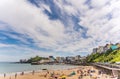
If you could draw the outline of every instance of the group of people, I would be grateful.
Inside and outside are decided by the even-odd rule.
[[[80,68],[73,69],[63,70],[57,70],[59,71],[55,70],[56,71],[52,70],[54,71],[50,70],[46,70],[38,73],[37,75],[45,77],[43,78],[45,79],[73,79],[75,76],[75,79],[102,79],[101,76],[102,78],[104,73],[105,75],[105,71],[102,71],[102,70],[89,67],[85,67],[84,69],[84,67],[80,67]],[[33,70],[31,73],[31,75],[34,75],[32,76],[36,75],[36,71]],[[17,79],[18,75],[17,72],[14,76],[14,78],[14,79]],[[23,76],[25,73],[23,72],[22,71],[19,75]],[[6,74],[4,74],[4,78],[6,79]],[[9,79],[13,79],[12,78],[13,78],[13,75],[12,77],[10,76]],[[107,77],[104,79],[109,79]]]
[[[94,70],[81,68],[77,70],[77,72],[78,76],[79,74],[78,79],[83,79],[83,77],[88,76],[93,77],[93,74],[97,71]]]
[[[45,78],[49,77],[51,79],[66,79],[67,76],[63,73],[61,74],[53,72],[55,71],[51,72],[47,71],[45,75],[44,76]]]
[[[17,79],[17,73],[13,76],[15,76],[15,79]],[[24,75],[24,71],[23,73],[22,71],[20,75]],[[4,78],[6,78],[6,74],[4,74]],[[8,78],[11,79],[11,76]]]

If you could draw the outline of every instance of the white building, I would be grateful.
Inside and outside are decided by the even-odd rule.
[[[75,60],[80,60],[81,56],[79,55],[78,54],[75,58]]]
[[[103,53],[104,51],[104,46],[99,46],[97,50],[97,53]]]
[[[75,61],[75,57],[68,57],[70,56],[66,57],[66,60],[69,61]]]
[[[110,49],[111,45],[112,44],[106,44],[104,47],[103,52],[105,52]]]
[[[65,59],[63,58],[65,57],[56,57],[56,59],[59,63],[63,63]]]

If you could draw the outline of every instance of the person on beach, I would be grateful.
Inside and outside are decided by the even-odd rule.
[[[36,74],[35,73],[35,71],[33,69],[32,75]]]
[[[47,70],[48,75],[49,73],[49,71]]]
[[[47,77],[47,73],[43,76],[46,78]]]
[[[11,79],[11,76],[8,78]]]
[[[24,75],[24,72],[22,72],[21,75]]]
[[[77,70],[77,74],[81,73],[80,72],[80,70]]]
[[[56,77],[55,75],[55,79],[58,79],[57,75]]]
[[[52,73],[50,73],[50,77],[53,78],[54,76],[54,72]]]
[[[17,78],[17,72],[15,75],[15,79]]]
[[[102,73],[103,72],[99,70],[98,73],[98,75],[101,75]]]
[[[6,76],[6,74],[4,74],[4,79]]]
[[[81,73],[78,77],[78,79],[83,79],[84,77],[83,73],[82,75]]]
[[[81,74],[80,75],[80,79],[84,78],[83,77],[83,73]]]

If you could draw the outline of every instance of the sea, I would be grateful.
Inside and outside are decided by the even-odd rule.
[[[9,74],[9,75],[17,73],[26,72],[26,73],[29,72],[34,71],[32,70],[37,71],[41,71],[43,69],[53,70],[66,69],[78,67],[79,66],[73,65],[64,65],[66,64],[62,65],[64,64],[59,65],[61,64],[57,65],[38,65],[24,64],[16,63],[4,62],[0,62],[0,75],[3,75],[5,72],[5,74]]]

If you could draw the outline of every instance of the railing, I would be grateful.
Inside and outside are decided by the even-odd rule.
[[[103,67],[104,66],[106,68],[111,69],[115,68],[113,69],[120,69],[120,65],[112,64],[110,64],[106,63],[108,64],[104,63],[92,63],[95,65]]]

